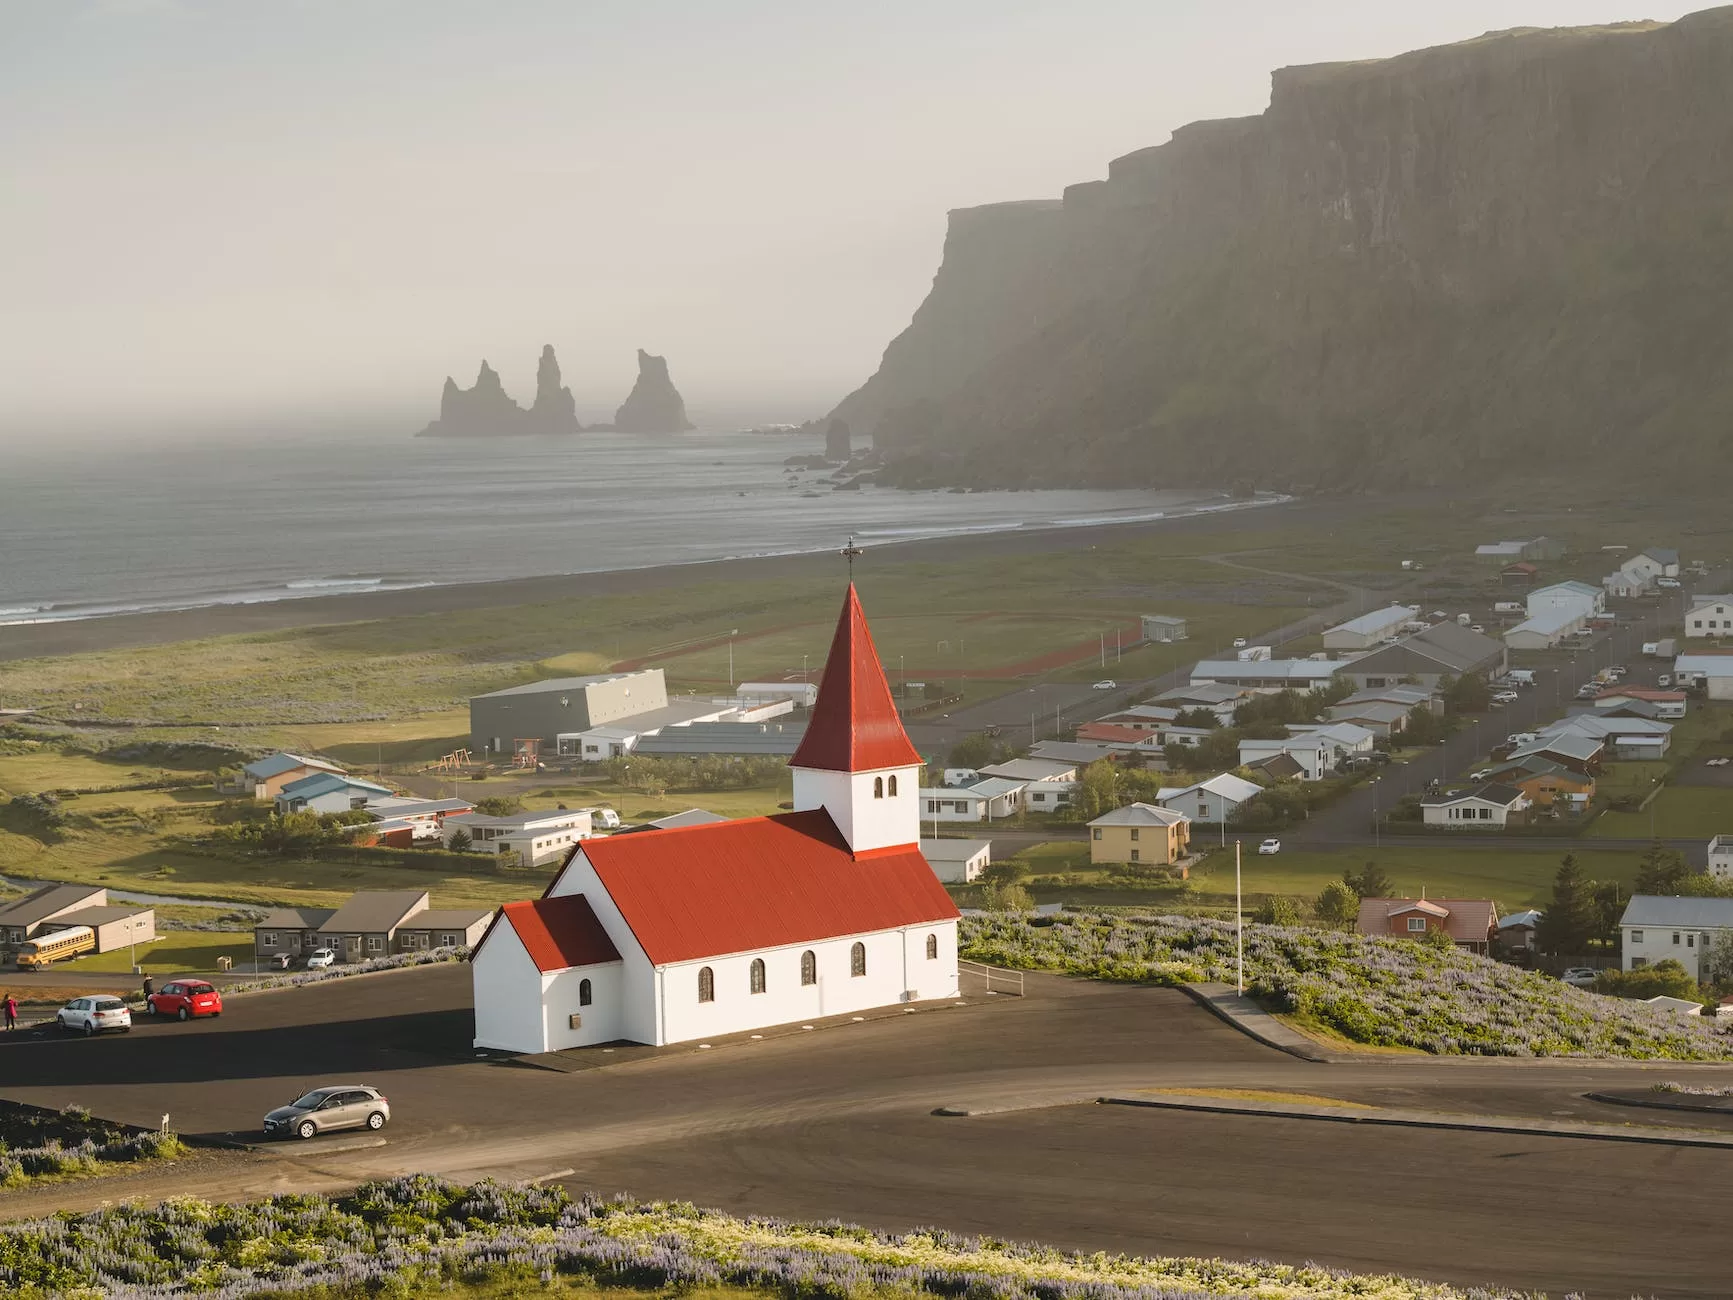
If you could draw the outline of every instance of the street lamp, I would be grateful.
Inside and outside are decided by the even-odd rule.
[[[1381,847],[1380,832],[1380,823],[1378,805],[1378,792],[1377,787],[1381,779],[1380,777],[1373,777],[1369,783],[1372,792],[1373,806],[1373,823],[1375,846],[1375,850]]]

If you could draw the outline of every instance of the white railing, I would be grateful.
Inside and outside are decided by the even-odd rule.
[[[984,979],[987,993],[1024,996],[1024,977],[1021,972],[994,967],[972,961],[958,960],[959,973]],[[995,988],[995,979],[1001,987]]]

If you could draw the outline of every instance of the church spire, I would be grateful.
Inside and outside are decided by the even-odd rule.
[[[920,765],[922,760],[905,734],[855,589],[850,582],[821,679],[819,692],[806,732],[789,763],[790,767],[843,772],[859,772]]]

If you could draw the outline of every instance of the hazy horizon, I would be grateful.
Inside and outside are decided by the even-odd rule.
[[[632,386],[637,347],[668,356],[673,377],[701,425],[817,417],[874,371],[884,344],[908,322],[938,265],[948,208],[1053,195],[1192,120],[1262,112],[1274,67],[1392,55],[1501,28],[1674,18],[1701,5],[1623,11],[1610,0],[1472,0],[1420,12],[1359,0],[1293,6],[1258,0],[1203,5],[1144,0],[1077,0],[1065,6],[957,0],[939,7],[899,0],[851,11],[771,0],[713,7],[680,0],[575,5],[529,0],[474,7],[435,0],[247,5],[201,0],[12,0],[0,62],[0,146],[12,184],[0,260],[0,439],[314,427],[406,435],[432,417],[447,373],[467,387],[484,357],[527,405],[540,346],[553,343],[584,420],[606,419]]]

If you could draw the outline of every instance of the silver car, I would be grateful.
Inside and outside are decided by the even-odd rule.
[[[113,996],[87,996],[72,1000],[56,1014],[56,1021],[62,1028],[80,1030],[88,1037],[109,1030],[129,1032],[131,1027],[130,1011],[124,1002]]]
[[[264,1117],[263,1129],[266,1136],[284,1136],[292,1134],[308,1140],[320,1132],[363,1127],[376,1131],[383,1128],[390,1118],[388,1098],[376,1088],[368,1085],[344,1084],[315,1088],[287,1105],[273,1110]]]

